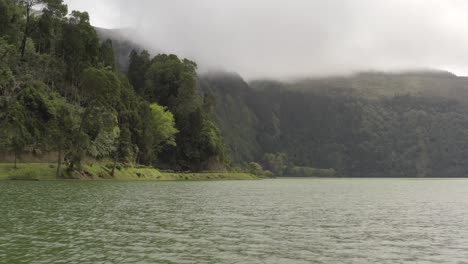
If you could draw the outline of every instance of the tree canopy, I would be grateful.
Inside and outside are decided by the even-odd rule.
[[[180,58],[174,55],[159,54],[152,58],[148,52],[131,52],[128,72],[122,72],[116,67],[113,43],[110,39],[101,40],[92,26],[88,12],[68,11],[67,5],[61,0],[0,0],[0,126],[0,152],[9,153],[18,158],[25,153],[40,155],[47,153],[57,153],[57,175],[74,177],[83,173],[81,163],[84,159],[107,160],[136,165],[140,164],[187,170],[203,170],[214,160],[224,165],[223,142],[220,131],[211,119],[212,115],[203,108],[202,94],[197,89],[196,63]],[[67,169],[62,171],[64,161]]]

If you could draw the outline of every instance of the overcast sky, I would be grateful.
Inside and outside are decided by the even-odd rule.
[[[468,1],[464,0],[132,0],[66,0],[70,10],[89,11],[94,26],[110,28],[131,27],[133,37],[151,50],[162,50],[195,60],[202,70],[217,68],[237,72],[249,79],[266,77],[275,78],[321,75],[334,75],[366,70],[399,70],[419,68],[445,69],[460,75],[468,75]]]

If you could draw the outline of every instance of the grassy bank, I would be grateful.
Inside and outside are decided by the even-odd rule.
[[[84,170],[87,174],[76,178],[83,180],[119,180],[142,181],[146,180],[153,181],[191,181],[214,180],[250,180],[259,179],[256,176],[244,173],[167,173],[161,172],[156,169],[148,168],[124,168],[115,171],[115,177],[111,177],[109,169],[104,166],[94,164],[84,166]],[[56,176],[56,168],[55,164],[45,163],[24,163],[18,164],[18,168],[14,170],[14,165],[9,163],[0,163],[0,180],[59,180]]]
[[[17,169],[14,169],[14,165],[9,163],[0,163],[0,180],[51,180],[56,179],[56,170],[51,164],[41,163],[35,163],[19,164]]]

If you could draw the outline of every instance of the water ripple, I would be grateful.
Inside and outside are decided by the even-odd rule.
[[[176,182],[172,183],[144,182],[0,182],[0,263],[230,263],[415,263],[467,263],[468,255],[468,180],[440,180],[436,181],[378,180],[276,180],[233,182]]]

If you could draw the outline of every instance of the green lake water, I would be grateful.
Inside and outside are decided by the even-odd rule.
[[[239,263],[243,264],[260,263],[468,263],[468,180],[349,179],[278,179],[257,181],[188,182],[0,182],[0,263]]]

